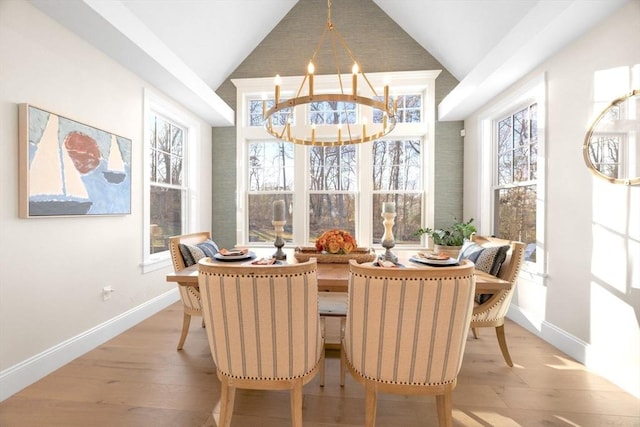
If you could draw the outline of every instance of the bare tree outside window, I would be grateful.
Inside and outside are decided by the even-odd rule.
[[[421,151],[422,147],[421,140],[415,139],[406,140],[386,140],[374,141],[372,146],[373,158],[373,181],[372,216],[373,242],[380,243],[384,231],[381,216],[382,202],[395,202],[397,217],[403,219],[395,223],[394,236],[397,244],[419,243],[420,238],[414,235],[415,231],[421,227],[422,221],[422,189],[421,172],[422,168]]]
[[[537,146],[538,142],[537,123],[537,104],[534,103],[497,122],[496,128],[497,136],[497,183],[494,187],[495,218],[494,231],[499,238],[522,241],[535,247],[536,239],[537,166]],[[535,261],[535,251],[527,255],[529,261]]]
[[[181,234],[183,230],[184,207],[186,188],[183,176],[185,129],[160,116],[156,115],[152,117],[150,128],[150,159],[151,165],[150,174],[150,254],[168,251],[168,237]]]
[[[274,226],[272,225],[273,215],[272,205],[274,200],[284,200],[287,207],[285,214],[286,222],[283,238],[286,242],[292,241],[292,223],[291,219],[294,187],[293,144],[271,141],[262,141],[249,144],[248,167],[248,208],[249,242],[271,242],[275,239]]]

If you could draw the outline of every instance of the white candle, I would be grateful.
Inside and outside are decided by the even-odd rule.
[[[285,204],[284,200],[275,200],[273,203],[273,221],[285,221]]]
[[[383,205],[383,213],[395,213],[395,203],[393,202],[384,202]]]
[[[314,66],[312,62],[309,62],[308,66],[309,86],[309,97],[313,96],[314,88],[314,81],[313,83],[314,75]]]
[[[274,103],[277,105],[279,103],[280,89],[281,82],[281,78],[279,74],[277,74],[275,78],[275,98]]]
[[[359,69],[358,70],[358,65],[354,63],[353,67],[352,68],[352,83],[353,97],[357,96],[357,76]]]

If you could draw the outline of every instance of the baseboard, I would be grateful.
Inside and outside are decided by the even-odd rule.
[[[596,374],[601,376],[635,397],[640,398],[640,385],[637,381],[637,374],[640,368],[636,365],[623,367],[622,369],[612,369],[612,361],[608,349],[599,349],[570,334],[553,324],[541,319],[531,317],[519,307],[512,304],[509,309],[507,317],[533,334],[557,348],[583,365]]]
[[[531,317],[518,306],[511,304],[508,312],[507,317],[533,334],[544,340],[573,358],[579,362],[584,364],[586,361],[586,352],[588,344],[545,320]]]
[[[101,324],[55,346],[20,363],[0,372],[0,402],[6,399],[80,356],[102,344],[179,300],[179,295],[177,287],[167,292]]]

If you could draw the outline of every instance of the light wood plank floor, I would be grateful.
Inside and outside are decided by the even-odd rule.
[[[175,351],[182,319],[181,305],[175,304],[126,332],[51,374],[0,404],[0,427],[76,426],[105,427],[169,426],[173,427],[216,426],[220,389],[200,319],[194,317],[184,351]],[[483,329],[479,340],[469,337],[462,369],[453,397],[455,426],[640,426],[640,401],[607,381],[587,371],[583,366],[510,321],[506,326],[508,342],[515,365],[512,369],[503,362],[493,330]],[[304,387],[304,426],[362,426],[364,421],[364,389],[348,375],[345,387],[339,387],[339,361],[335,354],[328,356],[326,386],[319,387],[317,378]],[[232,427],[277,427],[290,425],[289,393],[276,391],[238,391]],[[381,394],[378,405],[377,427],[437,426],[434,397],[411,397]]]

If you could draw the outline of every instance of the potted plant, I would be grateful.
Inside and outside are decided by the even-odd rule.
[[[470,239],[472,235],[477,231],[475,226],[472,224],[473,218],[466,222],[458,220],[454,218],[453,224],[447,228],[432,229],[430,228],[421,228],[414,233],[417,237],[426,234],[430,237],[434,245],[434,251],[437,253],[445,253],[452,257],[457,257],[460,250],[465,241]]]

